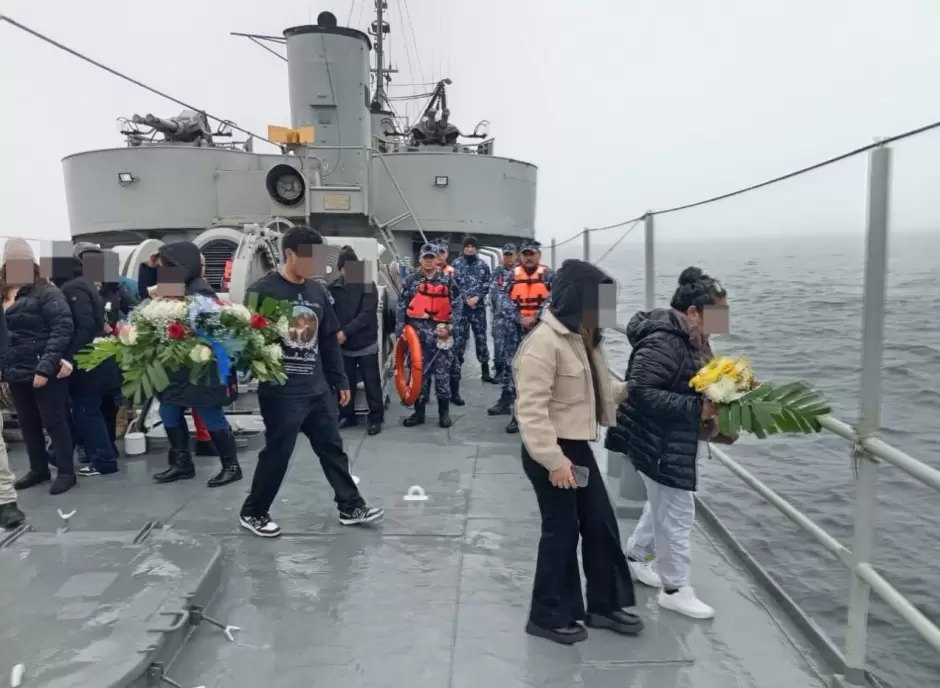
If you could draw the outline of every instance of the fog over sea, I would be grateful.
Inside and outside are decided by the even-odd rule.
[[[749,356],[760,379],[771,381],[806,380],[828,398],[835,416],[851,424],[856,421],[860,379],[861,303],[865,242],[861,233],[845,236],[658,243],[655,255],[658,303],[666,305],[681,270],[693,263],[720,280],[730,293],[731,333],[714,339],[713,348],[718,352]],[[889,249],[889,282],[883,384],[882,439],[929,465],[940,466],[940,234],[893,235]],[[707,464],[700,493],[792,597],[842,646],[850,574],[809,536],[798,529],[718,463]],[[825,433],[807,437],[743,438],[729,451],[738,461],[839,540],[851,547],[854,488],[850,444],[841,438]],[[940,623],[940,495],[887,463],[879,467],[874,564],[879,571],[935,623]],[[869,632],[869,656],[876,675],[893,688],[912,688],[940,684],[940,666],[932,649],[873,593]],[[643,304],[643,245],[630,239],[599,263],[620,282],[618,324],[624,325]],[[621,334],[607,334],[607,350],[616,369],[625,370],[629,348]],[[578,256],[580,241],[559,249],[559,259]],[[599,257],[606,248],[595,245],[591,250]]]

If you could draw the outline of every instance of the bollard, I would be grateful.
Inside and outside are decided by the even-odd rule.
[[[427,501],[428,497],[422,487],[418,485],[412,485],[402,499],[405,501]]]

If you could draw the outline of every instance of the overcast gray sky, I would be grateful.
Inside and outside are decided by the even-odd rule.
[[[527,160],[539,165],[538,235],[564,238],[586,226],[606,225],[643,212],[730,190],[927,122],[940,118],[940,2],[933,0],[673,0],[668,2],[493,0],[407,0],[418,50],[411,41],[403,0],[388,0],[397,84],[453,78],[449,99],[455,122],[466,130],[482,119],[490,120],[498,154]],[[133,76],[261,134],[269,124],[290,124],[285,64],[229,30],[279,35],[285,27],[311,22],[323,8],[363,30],[371,19],[372,0],[308,3],[296,0],[235,1],[209,0],[181,5],[105,0],[0,0],[0,11]],[[0,235],[66,239],[68,232],[60,159],[79,150],[123,145],[114,120],[139,111],[171,116],[181,109],[54,49],[6,25],[0,23],[0,205],[5,223]],[[864,218],[865,160],[859,159],[746,198],[661,219],[658,238],[734,233],[765,234],[861,231]],[[897,229],[931,229],[940,226],[940,132],[897,145],[893,215]]]

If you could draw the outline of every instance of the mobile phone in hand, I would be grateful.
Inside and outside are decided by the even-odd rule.
[[[577,487],[582,488],[586,487],[588,483],[590,471],[587,467],[575,465],[572,470],[574,475]]]

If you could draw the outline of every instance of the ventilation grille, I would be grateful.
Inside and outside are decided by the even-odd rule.
[[[214,239],[202,245],[201,250],[205,259],[206,266],[205,277],[209,284],[216,290],[223,291],[223,281],[226,262],[233,257],[237,249],[237,244],[231,240],[223,239]]]

